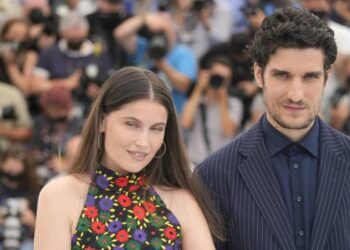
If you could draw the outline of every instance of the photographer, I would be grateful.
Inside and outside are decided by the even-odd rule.
[[[124,0],[97,0],[97,10],[91,14],[87,16],[90,26],[90,36],[96,36],[100,38],[106,46],[113,60],[114,65],[118,68],[125,65],[125,55],[116,40],[113,36],[113,30],[129,17],[124,8]]]
[[[232,15],[231,11],[226,4],[221,1],[207,0],[174,0],[170,1],[160,1],[162,2],[166,2],[162,8],[170,12],[177,31],[178,42],[187,46],[192,50],[197,58],[201,57],[205,51],[206,51],[214,44],[220,42],[227,41],[232,32],[232,26],[227,24],[232,23]]]
[[[55,85],[41,95],[40,102],[43,113],[34,118],[33,124],[35,128],[32,139],[29,145],[30,150],[35,158],[36,162],[39,167],[39,173],[43,183],[60,172],[59,166],[55,162],[57,157],[61,155],[63,145],[72,137],[77,134],[79,134],[83,121],[76,117],[72,116],[72,105],[73,103],[71,93],[63,86]]]
[[[59,21],[59,30],[61,38],[56,44],[44,50],[40,54],[39,61],[34,73],[33,81],[31,82],[32,92],[38,94],[45,92],[55,84],[61,85],[73,92],[80,92],[85,96],[88,86],[81,86],[81,80],[88,65],[95,65],[99,72],[109,72],[112,68],[111,60],[101,44],[94,42],[87,38],[89,30],[89,25],[87,19],[75,12],[70,12]],[[79,108],[84,110],[87,104],[76,96],[76,101],[81,101]],[[83,91],[79,90],[80,87],[84,87]],[[98,87],[97,83],[94,87]]]
[[[170,89],[173,97],[178,114],[181,114],[184,105],[187,99],[187,92],[192,82],[196,76],[197,67],[195,58],[192,52],[187,48],[176,43],[176,34],[168,13],[156,13],[158,14],[137,15],[127,20],[117,27],[114,33],[115,37],[128,55],[127,60],[129,64],[136,65],[157,71],[160,76],[166,83]],[[141,34],[137,35],[139,31]]]
[[[200,69],[206,69],[209,67],[208,64],[214,57],[219,56],[227,56],[231,62],[231,66],[234,73],[232,79],[231,83],[229,87],[229,94],[236,97],[240,98],[244,105],[244,109],[242,121],[241,126],[244,127],[246,122],[250,120],[251,116],[251,105],[254,98],[258,90],[258,88],[255,83],[251,68],[252,66],[250,57],[248,53],[247,47],[252,37],[252,33],[248,32],[239,32],[232,35],[229,42],[219,44],[213,47],[208,51],[205,54],[200,61]]]
[[[5,23],[1,31],[0,40],[0,81],[8,83],[17,86],[26,96],[29,92],[29,77],[33,67],[31,64],[32,59],[37,57],[37,52],[32,48],[32,44],[28,36],[29,29],[29,25],[25,19],[19,18],[12,18]]]
[[[15,87],[4,83],[0,83],[0,156],[11,144],[19,142],[24,142],[30,139],[32,134],[32,123],[31,118],[29,114],[27,104],[25,99],[21,92]]]
[[[348,89],[342,88],[338,88],[335,92],[330,101],[331,105],[330,111],[331,117],[330,125],[334,128],[345,133],[349,135],[350,109],[350,93]]]
[[[239,132],[243,111],[243,105],[240,99],[236,97],[232,97],[228,95],[228,90],[233,74],[230,60],[225,57],[215,57],[210,61],[208,70],[202,70],[199,74],[197,83],[188,101],[185,106],[181,119],[182,128],[189,129],[188,150],[190,157],[194,164],[198,164],[206,157],[229,142]]]
[[[36,174],[35,164],[29,153],[22,147],[17,146],[9,149],[1,156],[0,161],[0,249],[5,250],[9,249],[14,250],[29,250],[33,249],[33,238],[35,223],[35,216],[37,200],[39,189],[38,178]]]

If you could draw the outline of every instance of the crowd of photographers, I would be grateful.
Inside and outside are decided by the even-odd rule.
[[[159,74],[171,91],[189,154],[194,166],[207,156],[256,123],[264,112],[262,96],[254,81],[247,46],[265,16],[271,14],[274,9],[285,6],[303,7],[325,20],[334,31],[339,53],[333,72],[327,81],[321,116],[335,128],[350,135],[350,2],[345,0],[146,0],[0,0],[0,208],[0,250],[33,249],[32,240],[35,224],[36,201],[40,188],[50,179],[66,172],[79,145],[81,127],[91,104],[105,80],[112,72],[126,65],[134,65],[147,68]]]

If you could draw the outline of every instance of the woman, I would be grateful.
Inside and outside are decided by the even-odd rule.
[[[0,56],[0,80],[4,82],[12,84],[16,86],[22,91],[24,95],[28,95],[30,90],[28,82],[30,75],[34,68],[37,58],[37,53],[28,42],[29,36],[28,37],[29,25],[25,19],[19,18],[12,18],[5,23],[1,31],[0,37],[1,41]]]
[[[90,249],[214,249],[208,223],[214,234],[219,235],[213,216],[207,216],[208,225],[202,212],[211,214],[202,203],[195,200],[198,194],[191,185],[195,183],[194,179],[189,181],[190,169],[180,135],[175,110],[169,93],[163,82],[153,72],[133,67],[126,67],[113,74],[102,87],[83,129],[81,146],[68,176],[50,182],[42,191],[39,198],[37,228],[35,236],[35,249],[39,250]]]
[[[37,200],[39,192],[39,183],[34,161],[30,154],[22,146],[15,146],[11,147],[1,155],[0,164],[0,249],[12,249],[29,250],[33,249],[33,241],[35,222],[35,215]]]

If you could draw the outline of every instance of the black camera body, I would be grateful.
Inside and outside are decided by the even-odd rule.
[[[260,8],[255,5],[251,4],[248,4],[242,7],[241,8],[242,13],[247,17],[256,15],[257,11]]]
[[[11,105],[7,105],[9,106],[0,107],[0,120],[15,120],[17,118],[16,113],[15,107]]]
[[[164,58],[168,51],[168,40],[166,34],[163,32],[157,32],[159,33],[155,33],[150,37],[149,44],[148,52],[151,59],[159,60],[163,58]]]
[[[209,80],[209,86],[214,89],[218,89],[219,88],[224,84],[225,80],[226,79],[222,76],[218,74],[215,74],[211,75],[211,76]]]
[[[170,1],[166,0],[160,0],[158,1],[158,5],[157,7],[158,11],[168,11],[170,8]]]
[[[7,250],[20,250],[22,241],[22,224],[20,220],[21,206],[21,202],[23,202],[23,199],[15,198],[6,199],[4,204],[1,208],[1,212],[4,219],[0,229],[1,235],[0,234],[1,239],[2,249]]]

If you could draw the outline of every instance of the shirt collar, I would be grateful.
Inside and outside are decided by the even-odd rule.
[[[282,134],[269,123],[265,114],[262,121],[262,126],[263,130],[264,138],[269,155],[272,156],[283,150],[285,148],[293,143],[286,137]],[[320,118],[316,117],[315,122],[313,126],[303,139],[297,143],[305,149],[312,155],[317,158],[319,154],[318,152],[319,146],[319,119]]]

